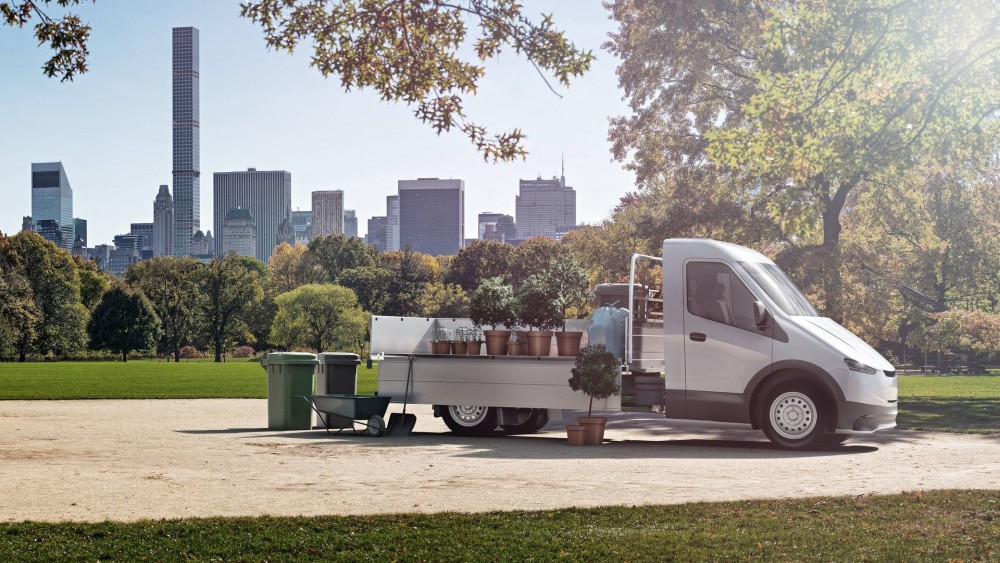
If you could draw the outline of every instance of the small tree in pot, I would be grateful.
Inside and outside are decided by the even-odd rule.
[[[567,257],[558,257],[541,273],[541,281],[547,292],[553,299],[553,306],[559,310],[559,321],[562,331],[556,333],[558,356],[575,356],[579,351],[582,332],[576,331],[566,331],[566,320],[571,309],[575,309],[579,313],[587,304],[589,282],[586,273],[574,259]]]
[[[507,341],[510,335],[510,330],[496,328],[501,326],[505,327],[513,325],[516,319],[516,305],[512,287],[504,283],[502,277],[492,277],[483,281],[473,294],[470,306],[470,316],[473,323],[478,327],[490,326],[493,330],[484,330],[487,346],[487,355],[507,355]]]
[[[562,311],[557,305],[557,301],[542,277],[535,275],[526,279],[518,296],[518,314],[520,321],[530,329],[537,329],[528,331],[528,356],[548,356],[551,348],[552,330],[562,325],[563,321]]]
[[[578,417],[577,423],[587,428],[587,444],[598,445],[602,443],[607,417],[591,417],[594,398],[601,400],[618,394],[620,387],[618,381],[618,376],[621,368],[619,363],[603,344],[593,344],[582,348],[576,359],[575,366],[572,370],[572,376],[568,381],[571,388],[575,391],[582,391],[590,397],[587,417]]]

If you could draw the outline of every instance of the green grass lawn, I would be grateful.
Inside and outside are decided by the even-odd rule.
[[[0,399],[62,399],[205,398],[267,398],[266,373],[259,363],[254,361],[229,361],[222,363],[207,361],[182,361],[178,363],[146,360],[134,360],[126,363],[116,362],[64,362],[0,363]],[[358,370],[358,391],[362,394],[373,394],[376,389],[376,369],[368,370],[363,363]]]
[[[266,373],[256,361],[234,361],[216,363],[209,361],[183,361],[179,363],[144,360],[127,362],[68,362],[0,363],[0,399],[165,398],[266,398]],[[979,432],[1000,432],[1000,375],[974,376],[932,376],[900,375],[900,411],[898,422],[901,428]],[[358,393],[373,394],[377,386],[377,371],[362,364],[358,371]]]
[[[89,524],[0,523],[0,560],[92,561],[96,560],[221,561],[456,561],[460,560],[551,561],[721,561],[725,560],[804,561],[974,561],[1000,560],[1000,491],[939,491],[897,495],[719,503],[499,513],[293,518],[229,518]]]

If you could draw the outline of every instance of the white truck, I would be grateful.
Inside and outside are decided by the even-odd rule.
[[[773,443],[791,450],[844,442],[849,436],[895,427],[899,383],[893,366],[868,344],[829,318],[820,317],[811,304],[770,259],[746,247],[707,239],[667,239],[661,257],[634,255],[626,303],[632,304],[625,333],[625,359],[620,394],[594,404],[595,410],[618,410],[626,406],[648,406],[664,413],[665,419],[720,422],[762,430]],[[379,359],[378,394],[392,396],[394,401],[431,405],[452,431],[465,435],[487,435],[499,430],[528,433],[539,429],[564,409],[586,409],[589,397],[571,390],[568,384],[573,357],[431,355],[430,341],[436,328],[472,327],[470,319],[440,319],[373,317],[371,325],[372,356]],[[650,291],[635,284],[636,263],[647,260],[661,262],[663,287]],[[586,320],[576,322],[568,330],[586,330]]]

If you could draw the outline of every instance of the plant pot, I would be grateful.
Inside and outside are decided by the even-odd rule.
[[[467,349],[466,351],[467,355],[473,355],[477,356],[481,354],[481,349],[482,341],[468,341],[467,344]]]
[[[513,341],[508,343],[507,348],[509,356],[521,356],[525,354],[525,350],[526,346],[525,343],[517,341]]]
[[[607,417],[577,417],[577,424],[584,426],[586,430],[586,440],[588,445],[599,445],[603,444],[603,440],[605,428],[607,421]]]
[[[431,341],[432,349],[432,354],[450,354],[450,342],[446,341]]]
[[[467,354],[468,341],[454,341],[452,349],[453,353],[459,355],[463,355]]]
[[[579,352],[583,332],[568,332],[564,331],[555,333],[556,338],[557,350],[558,356],[576,356]]]
[[[574,446],[580,446],[587,445],[586,432],[586,427],[581,425],[567,425],[566,427],[568,444]]]
[[[531,331],[527,333],[528,356],[549,356],[551,347],[552,335],[552,331]]]
[[[510,330],[487,330],[483,333],[486,339],[486,347],[488,355],[507,355],[508,342],[510,334]]]

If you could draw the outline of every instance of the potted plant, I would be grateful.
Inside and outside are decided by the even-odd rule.
[[[552,335],[551,330],[557,328],[563,324],[562,311],[558,308],[555,300],[541,276],[531,276],[525,280],[518,297],[518,314],[520,321],[530,329],[527,333],[528,356],[549,356],[551,347]]]
[[[466,351],[467,355],[480,355],[481,351],[481,347],[484,340],[483,339],[482,331],[477,328],[470,328],[470,338],[467,343],[467,349]]]
[[[587,303],[588,278],[585,271],[572,258],[562,257],[554,260],[541,274],[542,282],[546,292],[551,296],[554,306],[559,312],[558,319],[561,332],[556,332],[557,352],[559,356],[574,356],[578,354],[583,333],[579,331],[566,331],[566,320],[571,309],[575,309],[578,313]]]
[[[608,351],[603,344],[593,344],[582,348],[576,358],[575,366],[572,370],[572,376],[568,381],[571,388],[575,391],[582,391],[590,397],[587,417],[577,417],[577,424],[586,427],[587,444],[598,445],[602,444],[607,417],[592,417],[593,399],[602,400],[619,393],[618,376],[620,372],[620,365],[613,355]]]
[[[510,330],[497,328],[513,325],[515,321],[515,301],[512,287],[504,283],[502,277],[492,277],[484,280],[473,294],[470,305],[470,316],[476,327],[490,326],[492,330],[483,330],[487,347],[487,355],[507,355],[507,342],[510,336]]]
[[[434,329],[434,335],[431,341],[432,351],[433,354],[450,354],[451,343],[447,333],[446,329],[438,327]]]
[[[453,353],[457,355],[466,355],[467,353],[468,340],[467,331],[468,329],[460,327],[461,328],[456,329],[456,335],[452,345],[453,347]]]
[[[510,339],[507,344],[508,352],[508,356],[519,356],[527,354],[527,343],[519,339],[519,334],[517,330],[510,333]]]

